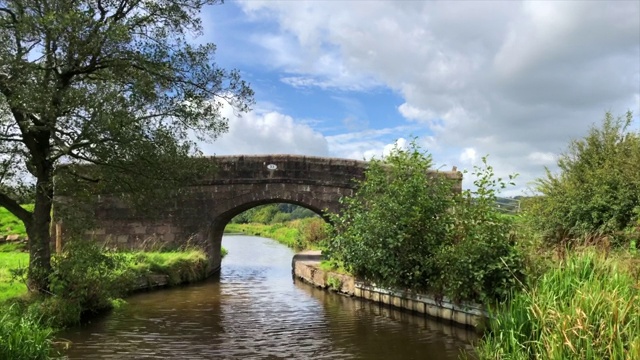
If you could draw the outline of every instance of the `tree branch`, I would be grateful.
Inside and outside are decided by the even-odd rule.
[[[5,194],[0,191],[0,206],[5,208],[23,222],[27,227],[31,224],[32,218],[33,213],[21,207],[19,203]]]

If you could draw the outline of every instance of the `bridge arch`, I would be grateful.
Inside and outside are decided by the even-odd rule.
[[[204,174],[195,184],[186,184],[181,196],[172,206],[162,209],[161,214],[147,217],[130,209],[122,201],[101,201],[95,211],[95,227],[85,233],[96,240],[125,248],[137,248],[149,243],[175,244],[179,245],[188,242],[201,246],[208,251],[212,270],[219,270],[221,242],[224,228],[235,215],[258,205],[273,203],[291,203],[305,207],[321,215],[323,211],[340,212],[340,198],[352,195],[357,187],[357,180],[363,179],[368,162],[344,159],[286,155],[265,155],[261,156],[228,156],[207,158],[215,164],[215,172]],[[459,172],[436,172],[456,181],[455,188],[459,190],[461,185],[461,176]]]

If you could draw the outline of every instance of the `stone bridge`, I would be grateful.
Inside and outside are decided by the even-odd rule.
[[[266,155],[262,156],[237,156],[209,157],[210,161],[215,162],[215,172],[203,175],[197,183],[185,185],[186,190],[175,203],[153,216],[136,215],[121,201],[103,196],[95,211],[95,228],[85,233],[90,238],[122,248],[139,248],[149,244],[183,244],[187,242],[204,247],[208,252],[213,270],[219,269],[221,258],[220,254],[223,231],[228,222],[235,216],[255,206],[273,203],[289,203],[302,206],[322,215],[324,211],[338,212],[341,206],[339,201],[340,197],[352,195],[356,189],[356,179],[362,179],[368,162],[354,160],[288,155]],[[462,177],[458,171],[437,172],[455,181],[454,189],[460,191]]]

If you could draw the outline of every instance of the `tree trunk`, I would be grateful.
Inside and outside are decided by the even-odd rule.
[[[46,171],[46,176],[37,180],[35,199],[35,206],[32,221],[30,225],[27,229],[27,234],[29,238],[29,247],[30,257],[28,277],[28,287],[30,291],[45,292],[49,290],[49,275],[51,271],[50,227],[53,198],[53,186],[52,171]]]

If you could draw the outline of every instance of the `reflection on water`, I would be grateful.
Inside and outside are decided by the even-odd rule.
[[[292,281],[291,270],[293,251],[269,239],[244,236],[225,236],[222,244],[230,251],[223,261],[221,274],[217,277],[196,285],[139,294],[127,299],[128,305],[85,326],[67,331],[60,336],[74,342],[67,356],[71,359],[370,359],[456,359],[461,348],[470,349],[469,342],[474,339],[474,333],[455,327],[451,327],[415,314],[394,310],[388,307],[323,291],[302,283]]]

